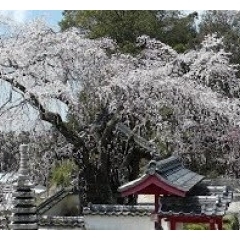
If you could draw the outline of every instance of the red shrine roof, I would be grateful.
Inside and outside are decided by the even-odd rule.
[[[134,194],[154,194],[173,195],[177,196],[184,197],[188,191],[192,188],[204,178],[204,176],[198,174],[184,167],[183,162],[177,157],[173,156],[163,160],[157,161],[153,160],[149,163],[147,168],[144,174],[139,178],[124,185],[120,186],[118,190],[123,197]]]

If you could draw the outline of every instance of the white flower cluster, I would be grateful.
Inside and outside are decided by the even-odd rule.
[[[31,103],[31,93],[40,101],[44,102],[53,98],[64,102],[67,106],[70,113],[81,123],[91,123],[93,114],[103,106],[107,108],[110,113],[115,113],[119,106],[122,105],[121,116],[121,121],[133,128],[141,135],[156,142],[171,142],[173,148],[181,154],[194,153],[205,154],[207,137],[212,136],[211,143],[219,143],[213,146],[217,149],[223,145],[220,141],[221,137],[227,134],[229,128],[235,126],[240,122],[239,107],[239,80],[236,76],[236,66],[229,64],[228,53],[224,53],[222,40],[213,35],[206,37],[199,50],[190,50],[184,54],[179,54],[167,45],[144,35],[138,39],[138,44],[143,47],[143,51],[136,57],[116,53],[109,56],[105,50],[110,48],[113,52],[116,46],[111,39],[90,40],[86,38],[75,29],[63,32],[55,32],[38,22],[28,25],[13,37],[5,37],[0,48],[0,71],[6,82],[19,91],[24,91],[21,86],[27,89],[23,97]],[[16,114],[10,116],[16,118],[21,117]]]

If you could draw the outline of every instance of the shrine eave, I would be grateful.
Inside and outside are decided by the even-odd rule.
[[[183,188],[174,186],[174,185],[167,181],[159,175],[157,174],[152,175],[144,174],[143,176],[139,178],[120,187],[119,187],[118,191],[121,192],[122,197],[129,196],[127,195],[146,194],[157,194],[162,195],[160,194],[169,195],[174,195],[184,197],[188,191],[184,189]]]
[[[173,195],[177,196],[184,197],[189,190],[191,189],[205,177],[198,174],[184,167],[184,166],[179,158],[174,156],[167,159],[162,160],[158,161],[153,160],[149,163],[147,168],[145,172],[142,176],[135,180],[129,182],[119,187],[118,190],[121,194],[122,198],[123,197],[130,195],[144,194],[167,195]]]

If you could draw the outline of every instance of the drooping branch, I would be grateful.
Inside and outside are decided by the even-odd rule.
[[[50,111],[47,110],[41,103],[37,97],[37,96],[32,93],[28,92],[27,88],[18,82],[14,79],[6,76],[1,76],[1,73],[0,75],[1,79],[11,84],[13,88],[17,90],[19,93],[19,91],[23,94],[29,94],[28,102],[31,106],[39,111],[39,115],[41,120],[51,123],[67,140],[68,142],[72,144],[77,148],[78,148],[82,147],[84,152],[86,152],[87,151],[84,140],[64,122],[63,122],[62,118],[58,113],[54,113]]]
[[[4,109],[7,105],[7,104],[11,102],[12,98],[12,91],[11,93],[10,91],[9,96],[5,102],[0,106],[0,111]]]

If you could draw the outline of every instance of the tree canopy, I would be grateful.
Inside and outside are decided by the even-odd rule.
[[[33,118],[40,123],[46,123],[62,135],[62,152],[68,152],[80,169],[78,178],[80,189],[86,193],[87,201],[102,203],[112,203],[119,201],[116,189],[121,184],[134,179],[140,174],[141,163],[154,157],[154,153],[145,151],[131,136],[126,136],[119,131],[118,124],[123,124],[139,136],[158,147],[162,158],[170,154],[178,154],[195,170],[206,174],[214,168],[223,174],[231,170],[230,166],[239,161],[239,147],[237,143],[240,137],[239,90],[239,79],[236,75],[236,66],[230,63],[229,54],[225,52],[223,39],[213,35],[206,36],[198,49],[180,53],[161,41],[145,36],[138,37],[136,44],[140,47],[144,44],[143,50],[135,56],[120,53],[114,50],[118,47],[115,41],[109,38],[88,39],[78,28],[70,28],[62,32],[55,32],[41,22],[34,22],[18,29],[13,34],[1,39],[0,72],[1,86],[5,86],[4,96],[1,100],[0,111],[1,123],[17,120],[18,124],[31,127],[31,131],[34,135]],[[51,109],[47,103],[54,99],[62,104],[68,113],[66,119],[55,109]],[[42,134],[49,138],[51,135],[41,130]],[[46,153],[43,158],[48,162],[49,158]],[[108,55],[109,49],[116,54]],[[47,152],[52,152],[51,147]]]
[[[63,19],[59,24],[62,30],[64,30],[70,27],[78,27],[87,32],[90,38],[109,37],[115,40],[123,52],[133,52],[137,51],[136,44],[136,38],[144,34],[160,40],[165,43],[170,45],[180,51],[186,50],[191,44],[196,36],[195,18],[197,17],[197,13],[192,13],[188,15],[184,15],[179,11],[152,11],[139,11],[135,10],[131,11],[116,10],[100,11],[89,11],[83,10],[79,11],[71,10],[67,10],[63,12]]]
[[[208,10],[210,11],[205,11],[202,17],[201,21],[199,25],[199,38],[202,39],[207,34],[211,34],[215,33],[219,37],[223,37],[225,51],[229,52],[231,53],[230,58],[231,63],[240,64],[239,50],[240,42],[240,33],[239,29],[240,25],[240,12],[238,11],[220,10]]]

